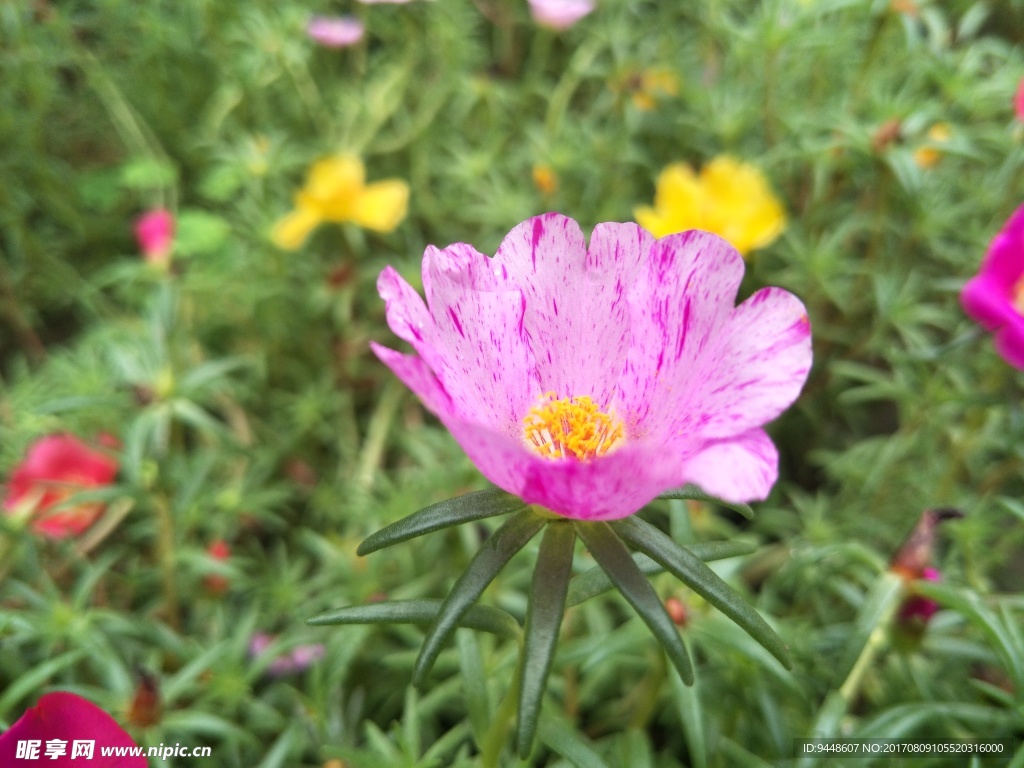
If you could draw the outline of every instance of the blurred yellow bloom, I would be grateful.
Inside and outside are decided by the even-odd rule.
[[[558,189],[558,177],[554,170],[548,165],[544,164],[535,164],[532,169],[532,179],[536,188],[545,196],[550,196]]]
[[[755,167],[721,155],[706,165],[698,175],[686,164],[674,164],[664,169],[657,179],[654,207],[640,206],[634,210],[635,221],[657,237],[692,229],[700,229],[714,233],[726,239],[742,254],[770,244],[781,234],[786,225],[785,213],[761,172]]]
[[[630,71],[618,77],[611,85],[612,90],[618,94],[624,93],[629,95],[634,106],[641,111],[651,111],[655,109],[659,101],[679,95],[680,80],[674,72],[666,68],[651,68],[646,70]]]
[[[403,180],[391,179],[366,184],[364,164],[357,158],[349,156],[338,156],[319,160],[310,168],[305,186],[295,195],[295,209],[277,222],[270,237],[278,247],[288,250],[298,249],[313,230],[323,222],[352,222],[364,228],[380,232],[391,232],[406,216],[410,189]]]
[[[914,151],[913,156],[915,162],[921,169],[928,169],[934,167],[938,162],[941,156],[941,145],[946,144],[950,139],[952,134],[948,125],[944,123],[937,123],[931,127],[926,135],[926,144]]]

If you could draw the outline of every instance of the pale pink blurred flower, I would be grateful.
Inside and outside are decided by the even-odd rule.
[[[146,261],[153,264],[164,265],[168,263],[174,235],[175,222],[172,214],[164,208],[158,208],[146,213],[137,220],[135,226],[135,234],[138,245]]]
[[[1024,122],[1024,78],[1022,78],[1019,83],[1016,93],[1014,103],[1016,116],[1019,121]]]
[[[567,29],[594,10],[596,4],[591,0],[529,0],[530,12],[534,22],[541,26],[559,31]]]
[[[267,674],[272,677],[278,677],[302,671],[323,657],[325,650],[323,644],[308,644],[298,646],[289,652],[280,654],[273,658],[267,668]],[[261,632],[254,634],[250,641],[249,648],[250,659],[256,660],[265,654],[268,649],[276,640],[276,636]]]
[[[311,18],[307,26],[307,35],[315,42],[323,46],[333,48],[343,48],[356,44],[363,38],[365,30],[363,24],[357,19],[348,16],[334,17],[315,16]]]

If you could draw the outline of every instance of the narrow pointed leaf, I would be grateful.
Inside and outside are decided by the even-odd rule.
[[[565,606],[565,600],[572,564],[575,533],[572,525],[559,522],[548,525],[542,538],[537,562],[534,572],[526,624],[517,723],[517,750],[521,759],[527,760],[532,748],[547,680],[554,654]]]
[[[608,768],[608,766],[585,738],[579,734],[577,729],[556,720],[549,719],[541,723],[539,730],[540,739],[550,749],[571,763],[577,768]]]
[[[614,530],[633,548],[646,554],[725,614],[762,645],[788,669],[793,666],[787,649],[782,640],[753,607],[696,556],[655,527],[641,520],[634,515],[612,523]]]
[[[440,598],[386,601],[365,605],[353,606],[331,610],[307,620],[308,624],[320,626],[342,624],[342,625],[392,623],[429,624],[436,619],[443,602]],[[520,626],[514,617],[502,610],[487,606],[471,606],[460,618],[458,626],[487,632],[504,637],[515,638],[520,635]]]
[[[486,540],[444,600],[435,620],[431,624],[414,668],[413,683],[420,687],[440,652],[442,646],[457,626],[461,619],[496,575],[519,550],[546,524],[547,520],[527,509],[516,513],[490,537]]]
[[[521,510],[527,507],[522,500],[500,489],[494,488],[467,494],[440,502],[420,510],[370,535],[357,547],[357,554],[362,556],[404,541],[451,526]]]
[[[599,565],[576,576],[571,580],[566,603],[567,607],[575,606],[597,595],[612,589],[614,585]],[[699,559],[706,562],[751,554],[755,549],[754,545],[744,542],[717,541],[685,545]],[[643,553],[634,553],[632,557],[642,572],[648,576],[662,573],[666,569]]]
[[[680,488],[667,491],[659,495],[657,499],[669,499],[692,500],[706,502],[725,507],[739,514],[748,519],[753,519],[754,513],[751,507],[747,504],[727,502],[707,494],[696,485],[688,484]]]
[[[615,586],[638,613],[664,648],[670,660],[686,684],[692,684],[694,679],[691,661],[676,627],[654,589],[611,526],[604,522],[574,522],[578,534],[597,562],[605,571]]]

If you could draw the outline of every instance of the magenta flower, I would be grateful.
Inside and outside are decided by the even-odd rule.
[[[100,748],[120,748],[124,751],[137,747],[130,735],[122,729],[111,716],[84,698],[68,692],[53,692],[41,697],[36,707],[29,709],[6,731],[0,736],[0,765],[12,768],[19,766],[44,765],[56,768],[73,768],[80,765],[87,765],[91,768],[147,768],[148,762],[145,756],[109,756],[102,753]]]
[[[903,623],[916,621],[926,624],[938,610],[939,606],[935,601],[920,595],[911,595],[902,604],[899,610],[898,620]],[[930,567],[925,567],[921,575],[921,579],[930,582],[941,582],[941,574],[937,569]]]
[[[175,223],[173,215],[165,209],[159,208],[146,213],[138,219],[135,225],[135,233],[138,245],[146,261],[151,263],[164,265],[168,262],[173,241]]]
[[[531,16],[536,24],[558,31],[567,29],[594,10],[595,4],[592,0],[529,0],[529,7]]]
[[[1011,365],[1024,371],[1024,206],[1020,206],[991,243],[977,275],[966,283],[960,295],[962,305],[966,313],[986,329],[995,333],[995,345],[998,353]]]
[[[364,26],[358,19],[351,17],[332,17],[314,16],[307,25],[307,35],[315,42],[325,47],[338,48],[344,48],[358,43],[364,37]]]
[[[721,237],[695,230],[657,239],[634,223],[603,223],[595,228],[588,248],[577,222],[553,212],[521,223],[506,237],[492,260],[466,244],[426,248],[422,272],[427,304],[390,266],[377,280],[391,329],[419,353],[411,356],[372,343],[373,351],[442,421],[483,474],[500,488],[563,516],[583,520],[609,520],[631,515],[663,491],[690,483],[729,502],[765,499],[777,477],[777,450],[761,427],[779,415],[799,394],[811,364],[810,325],[802,302],[783,290],[765,287],[737,308],[733,303],[745,269],[741,255]]]
[[[1019,82],[1014,101],[1015,113],[1018,120],[1024,123],[1024,77]]]

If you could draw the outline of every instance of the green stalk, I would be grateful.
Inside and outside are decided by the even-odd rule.
[[[180,629],[180,613],[175,568],[176,552],[173,516],[168,501],[164,495],[157,495],[155,499],[156,514],[158,527],[158,536],[157,543],[166,611],[169,625],[176,630]]]

